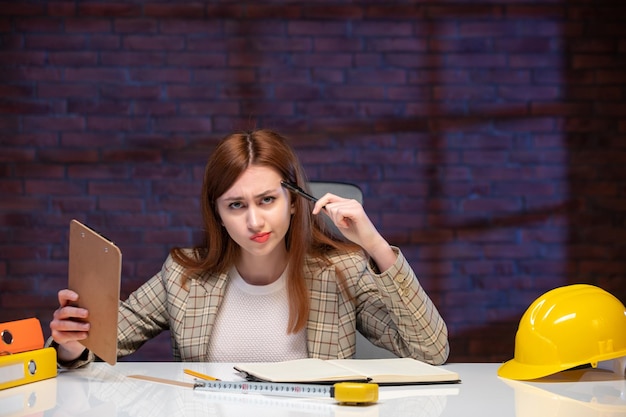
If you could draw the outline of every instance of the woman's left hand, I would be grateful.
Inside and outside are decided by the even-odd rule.
[[[347,239],[361,246],[374,260],[381,271],[388,269],[395,261],[396,255],[387,242],[380,234],[365,212],[363,206],[357,201],[353,199],[346,199],[333,194],[327,193],[316,202],[312,213],[317,216],[323,209],[343,235]]]

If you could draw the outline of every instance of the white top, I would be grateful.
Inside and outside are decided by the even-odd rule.
[[[273,283],[266,285],[251,285],[244,281],[234,266],[229,273],[230,281],[216,319],[209,344],[209,360],[213,362],[274,362],[308,357],[306,334],[306,328],[295,334],[287,334],[289,311],[286,276],[286,271]]]

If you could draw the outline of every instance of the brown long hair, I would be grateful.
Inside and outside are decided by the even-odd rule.
[[[286,180],[308,190],[306,175],[295,153],[284,137],[270,130],[256,130],[228,135],[219,142],[207,163],[204,176],[201,205],[205,234],[205,243],[194,248],[191,254],[181,248],[173,248],[170,252],[174,260],[186,268],[189,273],[183,277],[183,285],[194,275],[206,273],[224,273],[234,265],[240,254],[240,248],[221,225],[216,205],[217,199],[226,192],[245,170],[252,165],[273,168]],[[323,220],[311,214],[311,206],[307,200],[292,195],[294,210],[286,237],[288,256],[288,276],[287,289],[290,302],[288,332],[297,332],[306,326],[310,304],[309,295],[304,276],[304,267],[305,257],[309,255],[328,265],[328,260],[325,255],[332,250],[359,250],[357,245],[335,238],[327,229]]]

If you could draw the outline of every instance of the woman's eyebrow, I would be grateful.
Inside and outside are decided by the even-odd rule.
[[[255,198],[259,198],[276,193],[278,191],[275,189],[270,189],[256,195]]]
[[[259,198],[272,194],[276,192],[276,189],[269,189],[253,196],[253,198]],[[242,196],[233,196],[231,197],[225,197],[221,199],[224,201],[240,201],[246,199]]]

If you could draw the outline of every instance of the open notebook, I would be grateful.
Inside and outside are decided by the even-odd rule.
[[[244,363],[235,365],[235,369],[244,375],[248,380],[289,383],[333,383],[341,381],[367,381],[380,384],[397,385],[406,384],[447,383],[461,382],[457,373],[410,358],[368,359],[351,359],[325,360],[310,358],[289,361],[268,363]]]

